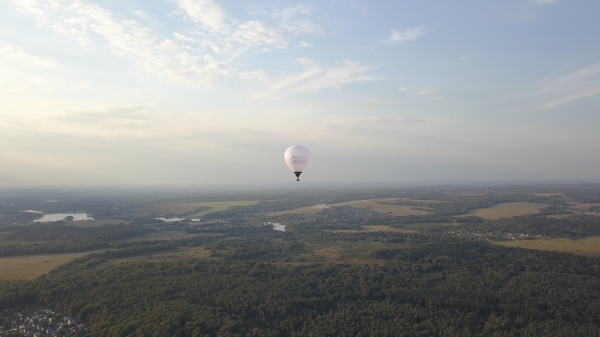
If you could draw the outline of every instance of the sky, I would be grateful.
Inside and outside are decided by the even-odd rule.
[[[27,186],[115,185],[298,184],[283,159],[284,150],[297,143],[310,148],[313,159],[300,180],[314,183],[473,183],[489,181],[600,181],[600,0],[408,1],[358,1],[84,0],[0,0],[0,188]]]

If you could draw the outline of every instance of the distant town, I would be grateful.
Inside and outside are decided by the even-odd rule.
[[[0,336],[33,336],[37,337],[46,336],[72,336],[77,337],[90,335],[90,330],[88,325],[73,318],[59,314],[49,309],[41,307],[22,307],[13,309],[5,309],[0,315],[0,319],[3,323],[0,329]]]

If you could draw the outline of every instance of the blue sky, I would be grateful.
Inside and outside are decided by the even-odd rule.
[[[534,0],[480,1],[333,1],[305,2],[181,0],[140,1],[12,0],[0,3],[0,187],[32,185],[181,184],[264,182],[295,182],[282,159],[286,147],[301,143],[312,150],[313,159],[303,178],[315,182],[378,182],[417,183],[505,181],[600,181],[600,38],[600,1]]]

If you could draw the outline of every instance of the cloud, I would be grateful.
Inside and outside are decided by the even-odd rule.
[[[238,74],[238,76],[241,80],[249,82],[269,82],[271,81],[271,77],[263,70],[253,70],[255,71],[251,71]]]
[[[7,46],[0,49],[0,55],[4,56],[17,61],[25,65],[29,66],[40,67],[50,69],[54,68],[58,65],[55,61],[48,59],[39,57],[28,53],[16,47],[11,46]]]
[[[344,60],[339,62],[333,67],[324,68],[317,64],[317,62],[308,58],[301,58],[297,60],[306,69],[301,73],[297,74],[287,75],[275,80],[268,89],[255,96],[256,97],[263,97],[282,90],[287,89],[294,91],[312,91],[327,88],[333,88],[340,89],[343,85],[360,82],[379,80],[379,78],[366,76],[365,73],[373,67],[361,67],[360,63],[348,60]]]
[[[298,46],[305,48],[313,48],[313,45],[309,43],[303,41],[299,43]]]
[[[427,95],[434,94],[438,92],[438,89],[434,87],[426,87],[428,88],[424,88],[417,92],[416,94],[421,95]]]
[[[398,90],[401,92],[405,92],[409,90],[409,89],[404,87],[400,87]]]
[[[410,28],[403,31],[399,31],[392,29],[390,36],[383,42],[390,43],[397,43],[407,41],[415,41],[426,33],[422,27],[417,27],[415,28]]]
[[[273,27],[271,27],[260,21],[249,21],[237,27],[239,28],[232,34],[232,39],[251,47],[258,46],[262,44],[271,44],[283,48],[287,46],[288,42],[283,33],[279,30]]]
[[[351,61],[343,61],[332,67],[322,69],[314,61],[300,60],[307,69],[301,74],[280,75],[276,77],[266,75],[277,71],[239,69],[234,62],[240,55],[284,49],[292,43],[305,48],[313,48],[310,44],[299,39],[302,35],[319,33],[321,29],[310,18],[317,8],[302,5],[264,12],[262,18],[243,21],[227,16],[226,11],[212,0],[172,0],[179,12],[193,25],[191,29],[184,28],[165,36],[140,23],[113,13],[97,4],[79,0],[12,0],[20,10],[32,15],[38,24],[72,37],[82,45],[107,47],[115,54],[130,59],[137,68],[150,75],[162,80],[183,82],[198,85],[215,85],[235,77],[247,82],[267,82],[272,84],[266,93],[293,86],[298,90],[315,90],[328,87],[339,88],[344,84],[369,80],[364,74],[368,68]],[[134,10],[135,15],[145,17],[148,13]],[[420,34],[418,27],[411,37]],[[46,62],[47,67],[53,63]]]
[[[275,10],[272,12],[272,16],[281,20],[289,20],[293,19],[298,16],[303,16],[312,14],[316,11],[316,7],[310,6],[300,5],[295,6],[279,10]]]
[[[173,0],[193,21],[200,23],[207,28],[214,31],[219,31],[225,29],[225,18],[226,18],[224,10],[212,0]]]
[[[122,125],[137,125],[148,119],[139,112],[148,107],[147,105],[123,105],[121,106],[105,106],[92,109],[82,110],[63,110],[61,114],[57,117],[61,120],[80,123],[90,123],[95,124],[109,122],[112,124],[116,123]]]
[[[148,13],[142,10],[136,10],[131,12],[133,13],[133,14],[140,17],[147,18],[149,17]]]
[[[557,2],[557,0],[531,0],[532,3],[537,4],[546,4],[553,3]]]
[[[460,59],[460,60],[465,61],[469,60],[468,59],[466,56],[462,56]]]
[[[218,61],[211,57],[199,55],[194,59],[198,63],[182,62],[180,55],[180,49],[185,47],[181,39],[174,40],[166,39],[134,21],[121,19],[105,9],[95,4],[89,4],[79,0],[66,0],[43,2],[24,0],[14,0],[23,11],[33,14],[38,20],[38,24],[49,27],[63,34],[73,36],[76,40],[85,45],[93,45],[103,42],[107,44],[115,54],[132,59],[135,65],[147,73],[164,80],[185,82],[193,84],[211,85],[223,80],[228,77],[231,67],[227,61]],[[198,3],[190,0],[181,3],[191,6]]]
[[[542,104],[541,109],[548,109],[589,96],[600,94],[600,62],[564,75],[551,77],[546,79],[539,84],[540,89],[532,95],[545,97],[545,103]]]

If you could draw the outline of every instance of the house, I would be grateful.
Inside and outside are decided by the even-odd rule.
[[[52,333],[54,331],[53,328],[47,328],[46,331],[48,334]]]
[[[13,321],[11,322],[12,326],[17,326],[17,321]]]
[[[74,319],[69,319],[67,323],[69,324],[67,325],[73,325],[77,324],[77,321]]]
[[[42,334],[39,332],[35,332],[33,335],[36,337],[42,337]]]

